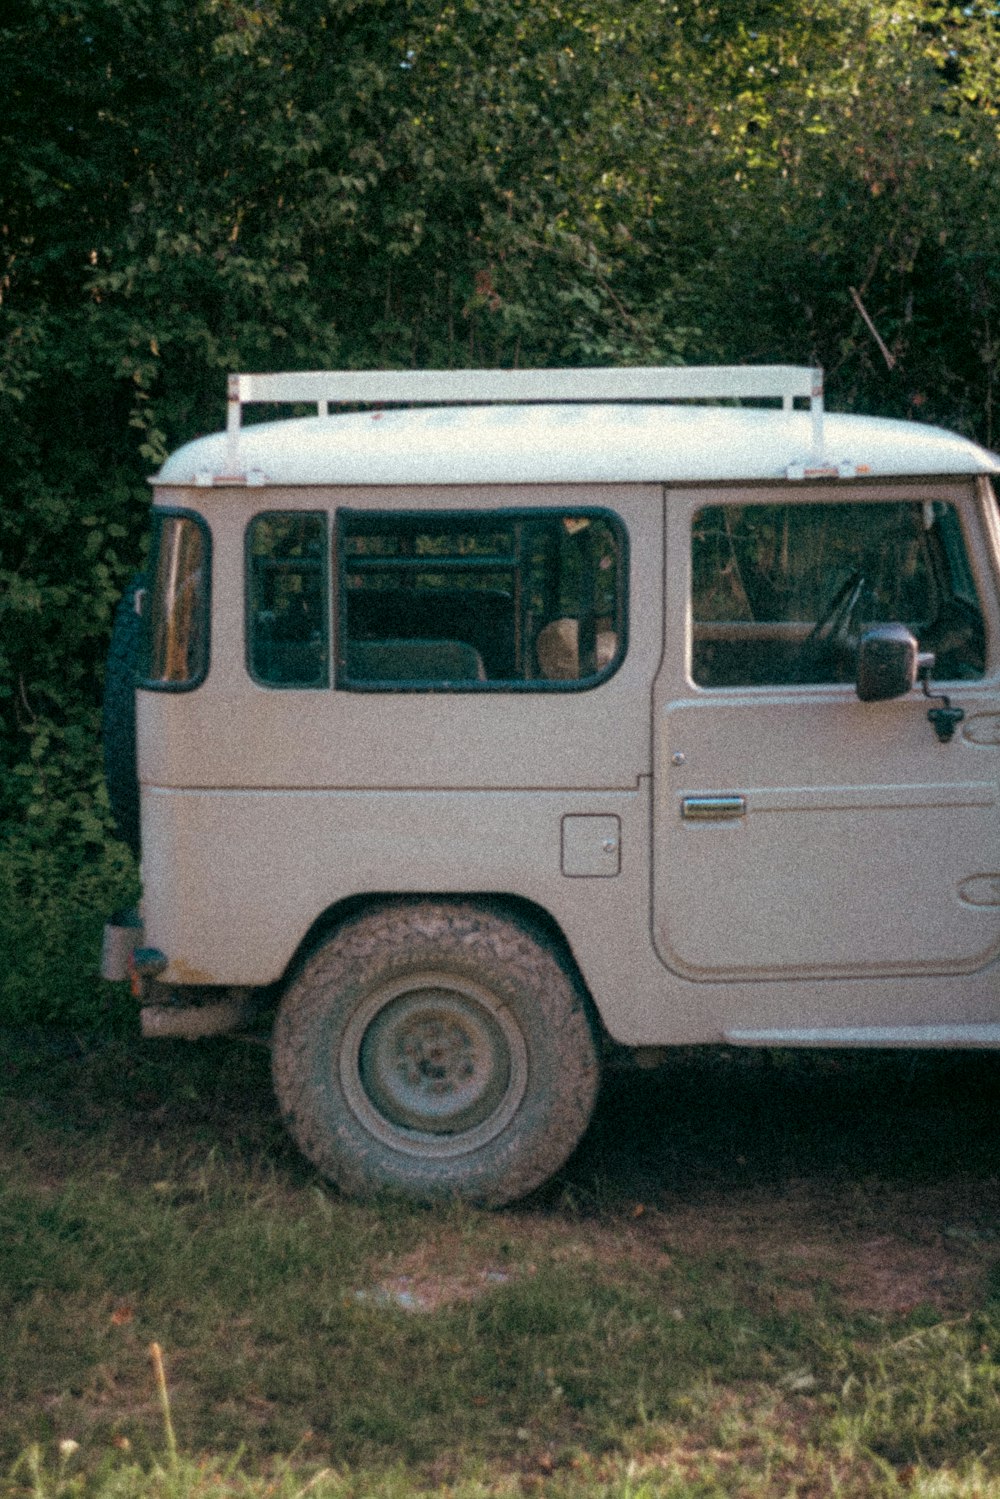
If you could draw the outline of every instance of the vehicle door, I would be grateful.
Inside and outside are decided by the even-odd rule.
[[[666,648],[655,695],[654,942],[667,967],[694,980],[730,981],[967,974],[983,968],[1000,954],[1000,677],[995,524],[987,494],[963,483],[676,490],[668,494]],[[861,702],[854,688],[857,642],[864,629],[881,622],[904,622],[936,659],[932,688],[965,713],[951,740],[942,743],[918,689],[891,701]],[[840,990],[834,982],[814,991],[836,1025]],[[948,985],[941,984],[941,1013],[948,1011]]]

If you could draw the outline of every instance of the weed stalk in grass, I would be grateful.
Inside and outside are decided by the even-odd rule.
[[[33,1444],[26,1453],[26,1464],[31,1480],[32,1492],[36,1499],[45,1499],[45,1491],[42,1478],[41,1463],[41,1450],[39,1444]]]
[[[164,1425],[165,1437],[171,1473],[176,1476],[178,1464],[178,1453],[176,1437],[172,1420],[169,1392],[166,1380],[162,1352],[158,1342],[150,1343],[149,1353],[153,1366]]]

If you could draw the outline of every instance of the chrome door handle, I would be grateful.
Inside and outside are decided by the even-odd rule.
[[[695,796],[683,797],[681,805],[681,814],[684,819],[695,820],[724,820],[744,817],[746,809],[746,798],[741,795],[719,795],[715,796]]]

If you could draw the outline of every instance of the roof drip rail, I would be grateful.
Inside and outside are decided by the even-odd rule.
[[[811,466],[823,461],[823,374],[820,368],[788,365],[739,365],[499,370],[317,371],[230,375],[228,385],[227,466],[233,478],[240,473],[239,439],[243,407],[252,404],[315,404],[320,415],[327,415],[334,405],[446,405],[590,403],[676,403],[733,400],[781,400],[784,411],[793,411],[796,400],[809,400],[812,420]]]

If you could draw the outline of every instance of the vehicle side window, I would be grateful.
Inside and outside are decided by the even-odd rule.
[[[922,650],[935,652],[934,679],[979,678],[985,669],[985,635],[958,518],[952,505],[905,501],[882,503],[733,504],[706,507],[695,514],[692,531],[693,681],[707,687],[854,681],[859,635],[876,623],[905,623],[917,637]]]
[[[249,523],[246,545],[246,631],[248,667],[252,678],[265,685],[275,687],[325,687],[329,685],[328,526],[326,514],[283,511],[259,514]]]
[[[193,512],[154,510],[148,571],[148,585],[143,601],[137,679],[143,688],[184,692],[199,686],[207,674],[209,659],[210,534],[204,520]]]
[[[533,510],[466,513],[340,513],[338,525],[339,589],[338,686],[368,690],[575,690],[597,685],[616,670],[626,651],[626,535],[619,519],[605,512]]]

